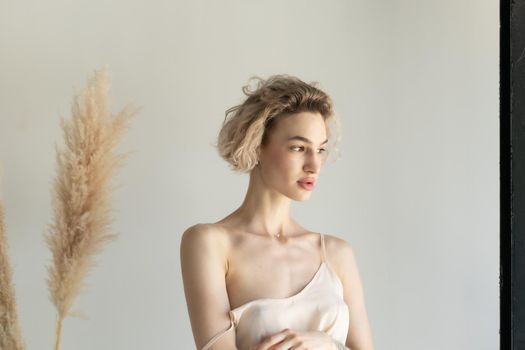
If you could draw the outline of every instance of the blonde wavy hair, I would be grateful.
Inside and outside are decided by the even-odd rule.
[[[250,78],[248,84],[242,87],[242,91],[247,97],[245,101],[239,105],[230,108],[226,111],[224,120],[218,136],[217,146],[220,156],[228,162],[234,171],[245,173],[251,171],[257,163],[259,147],[267,142],[269,134],[275,124],[275,120],[279,117],[302,112],[317,112],[321,114],[327,127],[327,132],[329,140],[327,148],[328,154],[335,150],[339,154],[337,146],[340,138],[340,125],[334,110],[331,98],[319,88],[319,82],[306,83],[291,75],[280,74],[271,76],[265,80],[256,76]],[[254,88],[250,87],[252,80],[256,83]]]

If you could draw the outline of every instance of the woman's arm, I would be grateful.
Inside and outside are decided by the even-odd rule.
[[[200,224],[188,228],[184,233],[181,240],[180,251],[181,265],[185,296],[194,339],[197,349],[202,349],[212,338],[220,333],[225,332],[214,343],[210,348],[214,350],[229,350],[236,349],[235,340],[235,329],[230,329],[230,319],[229,314],[230,306],[226,288],[225,277],[227,267],[226,254],[227,245],[219,232],[210,225]]]
[[[334,253],[330,259],[342,280],[344,299],[349,308],[349,316],[350,320],[348,333],[345,346],[353,350],[374,350],[372,338],[372,334],[365,305],[365,301],[363,289],[354,252],[350,244],[343,240],[332,236],[327,245],[327,250]]]

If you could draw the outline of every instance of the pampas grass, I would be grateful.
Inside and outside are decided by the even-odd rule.
[[[127,107],[115,116],[111,115],[108,95],[109,83],[106,69],[96,71],[80,95],[75,97],[72,106],[72,117],[70,121],[60,120],[66,147],[61,151],[57,150],[57,175],[54,182],[53,195],[54,220],[45,236],[46,242],[52,253],[53,259],[52,265],[48,267],[48,277],[47,282],[51,300],[57,311],[55,343],[55,350],[60,348],[62,323],[65,317],[72,314],[71,308],[75,300],[84,287],[84,280],[89,270],[94,264],[95,255],[100,252],[105,244],[117,236],[109,227],[112,221],[110,214],[110,196],[112,190],[109,186],[109,181],[127,155],[115,154],[114,149],[129,125],[130,119],[136,113]]]
[[[6,230],[4,218],[4,211],[2,203],[0,203],[0,350],[24,350],[25,346],[22,339],[17,317],[15,291],[12,282],[12,273],[9,262],[8,251],[8,246]]]

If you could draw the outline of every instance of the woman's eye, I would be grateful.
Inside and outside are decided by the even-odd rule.
[[[320,150],[319,148],[319,153],[327,152],[326,151],[326,149],[322,148]]]
[[[302,146],[292,146],[291,149],[295,151],[299,151],[304,149],[304,147]]]

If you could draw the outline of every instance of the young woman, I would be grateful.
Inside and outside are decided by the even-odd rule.
[[[290,217],[290,202],[309,200],[327,153],[329,130],[326,125],[334,116],[331,99],[314,84],[308,84],[292,76],[277,75],[264,80],[258,78],[258,84],[253,91],[246,86],[242,91],[248,96],[243,103],[228,110],[218,140],[218,151],[234,170],[249,173],[249,184],[245,198],[239,208],[218,222],[194,225],[184,232],[181,242],[181,266],[186,300],[194,338],[197,348],[203,350],[286,350],[291,349],[332,350],[349,348],[353,350],[373,350],[372,337],[365,306],[363,289],[351,244],[335,236],[309,231]]]

